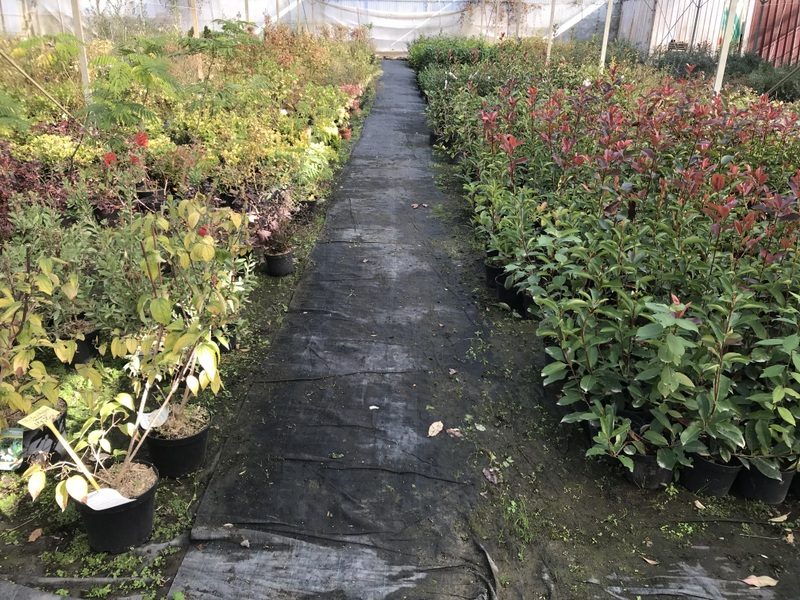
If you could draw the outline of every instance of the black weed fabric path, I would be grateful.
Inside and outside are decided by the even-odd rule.
[[[493,597],[491,571],[466,524],[479,489],[476,470],[466,468],[475,447],[444,432],[428,438],[432,421],[462,419],[476,399],[470,394],[442,395],[440,383],[451,377],[454,366],[467,391],[480,372],[470,373],[464,359],[478,325],[476,311],[465,286],[446,275],[449,258],[436,242],[447,234],[434,212],[443,195],[435,185],[424,107],[406,63],[386,61],[375,104],[334,197],[321,238],[272,347],[269,360],[252,375],[253,384],[200,508],[192,535],[193,543],[171,588],[194,600],[209,598],[275,599],[318,598],[359,600]]]

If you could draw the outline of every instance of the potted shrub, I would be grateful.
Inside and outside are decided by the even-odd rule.
[[[138,409],[137,426],[129,442],[128,453],[135,454],[146,442],[155,465],[164,476],[178,477],[195,470],[201,465],[211,419],[206,409],[190,400],[208,387],[216,394],[222,387],[218,366],[220,352],[219,343],[228,344],[225,330],[237,317],[245,296],[252,286],[253,265],[243,256],[246,252],[247,226],[244,215],[227,208],[213,209],[196,202],[170,203],[163,213],[136,217],[130,225],[144,241],[132,267],[140,262],[146,285],[140,292],[137,323],[129,330],[117,329],[109,345],[112,356],[126,358]]]
[[[78,282],[76,274],[60,269],[64,262],[50,257],[33,258],[30,248],[11,248],[7,243],[0,255],[0,340],[0,424],[6,444],[1,468],[8,470],[18,467],[24,458],[56,451],[58,442],[51,433],[18,429],[17,421],[39,408],[45,406],[57,409],[58,419],[57,425],[62,431],[65,425],[66,405],[61,398],[61,381],[43,362],[47,353],[66,365],[72,362],[76,349],[76,340],[59,338],[45,327],[46,315],[72,304],[78,294]]]
[[[291,228],[292,208],[291,199],[288,194],[276,193],[272,196],[273,200],[261,213],[251,217],[256,223],[256,234],[255,245],[263,250],[263,266],[266,273],[272,276],[279,277],[285,276],[294,272],[293,249],[291,245]]]

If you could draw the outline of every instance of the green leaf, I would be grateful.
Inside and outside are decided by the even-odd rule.
[[[634,469],[634,465],[633,460],[629,457],[621,454],[617,456],[617,457],[620,462],[632,473]]]
[[[781,474],[776,461],[774,460],[770,460],[758,457],[753,457],[748,460],[764,475],[769,478],[778,480],[782,480]]]
[[[782,406],[777,408],[779,415],[787,422],[794,426],[796,422],[794,417],[790,410]]]
[[[656,446],[667,446],[670,444],[665,437],[661,434],[649,428],[643,435],[644,439]]]
[[[161,297],[152,300],[150,304],[150,311],[153,318],[158,324],[167,325],[172,321],[172,304],[168,299]]]
[[[580,385],[581,389],[585,392],[589,392],[594,386],[596,382],[596,378],[593,376],[588,374],[581,378]]]
[[[554,362],[547,365],[542,369],[541,374],[544,377],[550,377],[557,374],[564,372],[567,368],[567,364],[560,362]]]
[[[674,469],[677,459],[675,452],[670,449],[666,448],[662,448],[657,451],[657,461],[659,465],[663,468],[670,470]]]
[[[695,387],[692,381],[684,374],[680,372],[675,372],[674,375],[675,380],[686,387],[693,388]]]
[[[800,335],[796,334],[793,334],[784,338],[782,346],[783,351],[789,354],[796,350],[800,345]]]
[[[775,364],[777,365],[772,365],[763,370],[759,378],[767,378],[778,377],[782,375],[786,367],[785,365],[779,364]]]
[[[700,423],[693,422],[681,433],[680,438],[681,444],[685,446],[698,439],[701,429]]]
[[[646,340],[655,338],[661,335],[664,329],[661,324],[655,323],[650,323],[650,324],[643,326],[638,329],[636,333],[636,337],[642,340]]]

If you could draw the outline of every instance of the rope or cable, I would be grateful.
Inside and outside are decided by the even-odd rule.
[[[800,71],[800,63],[785,76],[774,85],[766,93],[768,97],[773,92],[794,75]]]

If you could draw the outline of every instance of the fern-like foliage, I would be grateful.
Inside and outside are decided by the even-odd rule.
[[[23,132],[28,130],[30,125],[25,116],[24,110],[19,101],[2,91],[0,91],[0,128],[4,128],[19,132]]]

